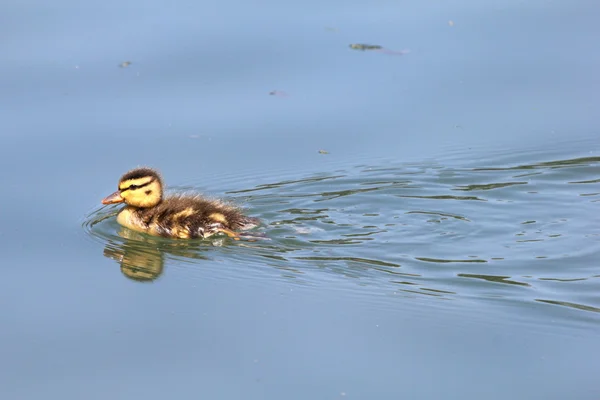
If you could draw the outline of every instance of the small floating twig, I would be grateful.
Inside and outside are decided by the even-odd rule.
[[[378,52],[386,54],[395,55],[402,55],[406,54],[410,52],[410,50],[406,49],[398,51],[385,48],[379,45],[375,45],[360,43],[356,43],[354,44],[350,44],[349,47],[354,50],[363,51],[371,51]]]

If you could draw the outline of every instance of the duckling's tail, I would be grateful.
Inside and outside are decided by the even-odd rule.
[[[252,229],[260,225],[260,221],[258,218],[252,217],[244,217],[244,219],[240,221],[240,225],[238,229],[244,231]]]

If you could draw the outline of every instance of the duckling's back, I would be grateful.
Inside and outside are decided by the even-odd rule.
[[[188,238],[206,238],[220,231],[248,230],[258,225],[259,219],[245,216],[239,208],[221,201],[209,199],[198,196],[175,195],[166,198],[159,204],[153,208],[135,210],[139,217],[152,233],[167,237]]]

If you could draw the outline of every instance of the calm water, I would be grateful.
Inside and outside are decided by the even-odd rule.
[[[450,2],[262,3],[141,3],[5,2],[0,18],[4,63],[0,64],[1,168],[0,247],[2,279],[0,285],[0,395],[2,399],[130,399],[134,398],[369,399],[427,398],[472,399],[598,399],[600,306],[600,227],[600,147],[598,115],[600,55],[595,50],[600,6],[594,2],[512,1],[479,2],[463,0]],[[140,164],[159,168],[172,191],[193,190],[233,200],[261,219],[263,240],[235,242],[227,239],[185,242],[148,237],[121,228],[113,218],[119,207],[101,207],[100,200],[115,189],[120,174]],[[385,51],[357,51],[348,46],[354,43],[381,45]]]

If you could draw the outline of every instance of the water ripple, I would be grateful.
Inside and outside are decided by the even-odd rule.
[[[259,231],[269,240],[233,242],[226,238],[183,242],[151,237],[132,232],[115,224],[115,207],[100,207],[86,218],[84,229],[104,246],[104,255],[117,261],[125,277],[139,281],[153,281],[171,268],[175,275],[203,274],[202,264],[220,262],[232,269],[228,278],[270,275],[299,284],[318,285],[338,279],[351,279],[372,290],[447,300],[500,298],[509,301],[524,301],[564,307],[574,311],[598,313],[600,298],[593,295],[581,296],[581,291],[595,293],[593,269],[600,251],[600,228],[591,216],[598,215],[597,196],[600,191],[599,167],[600,157],[584,157],[515,165],[501,165],[499,160],[479,160],[478,167],[445,166],[438,163],[374,165],[362,165],[340,169],[335,172],[265,183],[245,188],[241,179],[237,189],[225,193],[264,221]],[[470,192],[474,195],[457,196],[456,191]],[[515,171],[528,171],[515,176]]]

